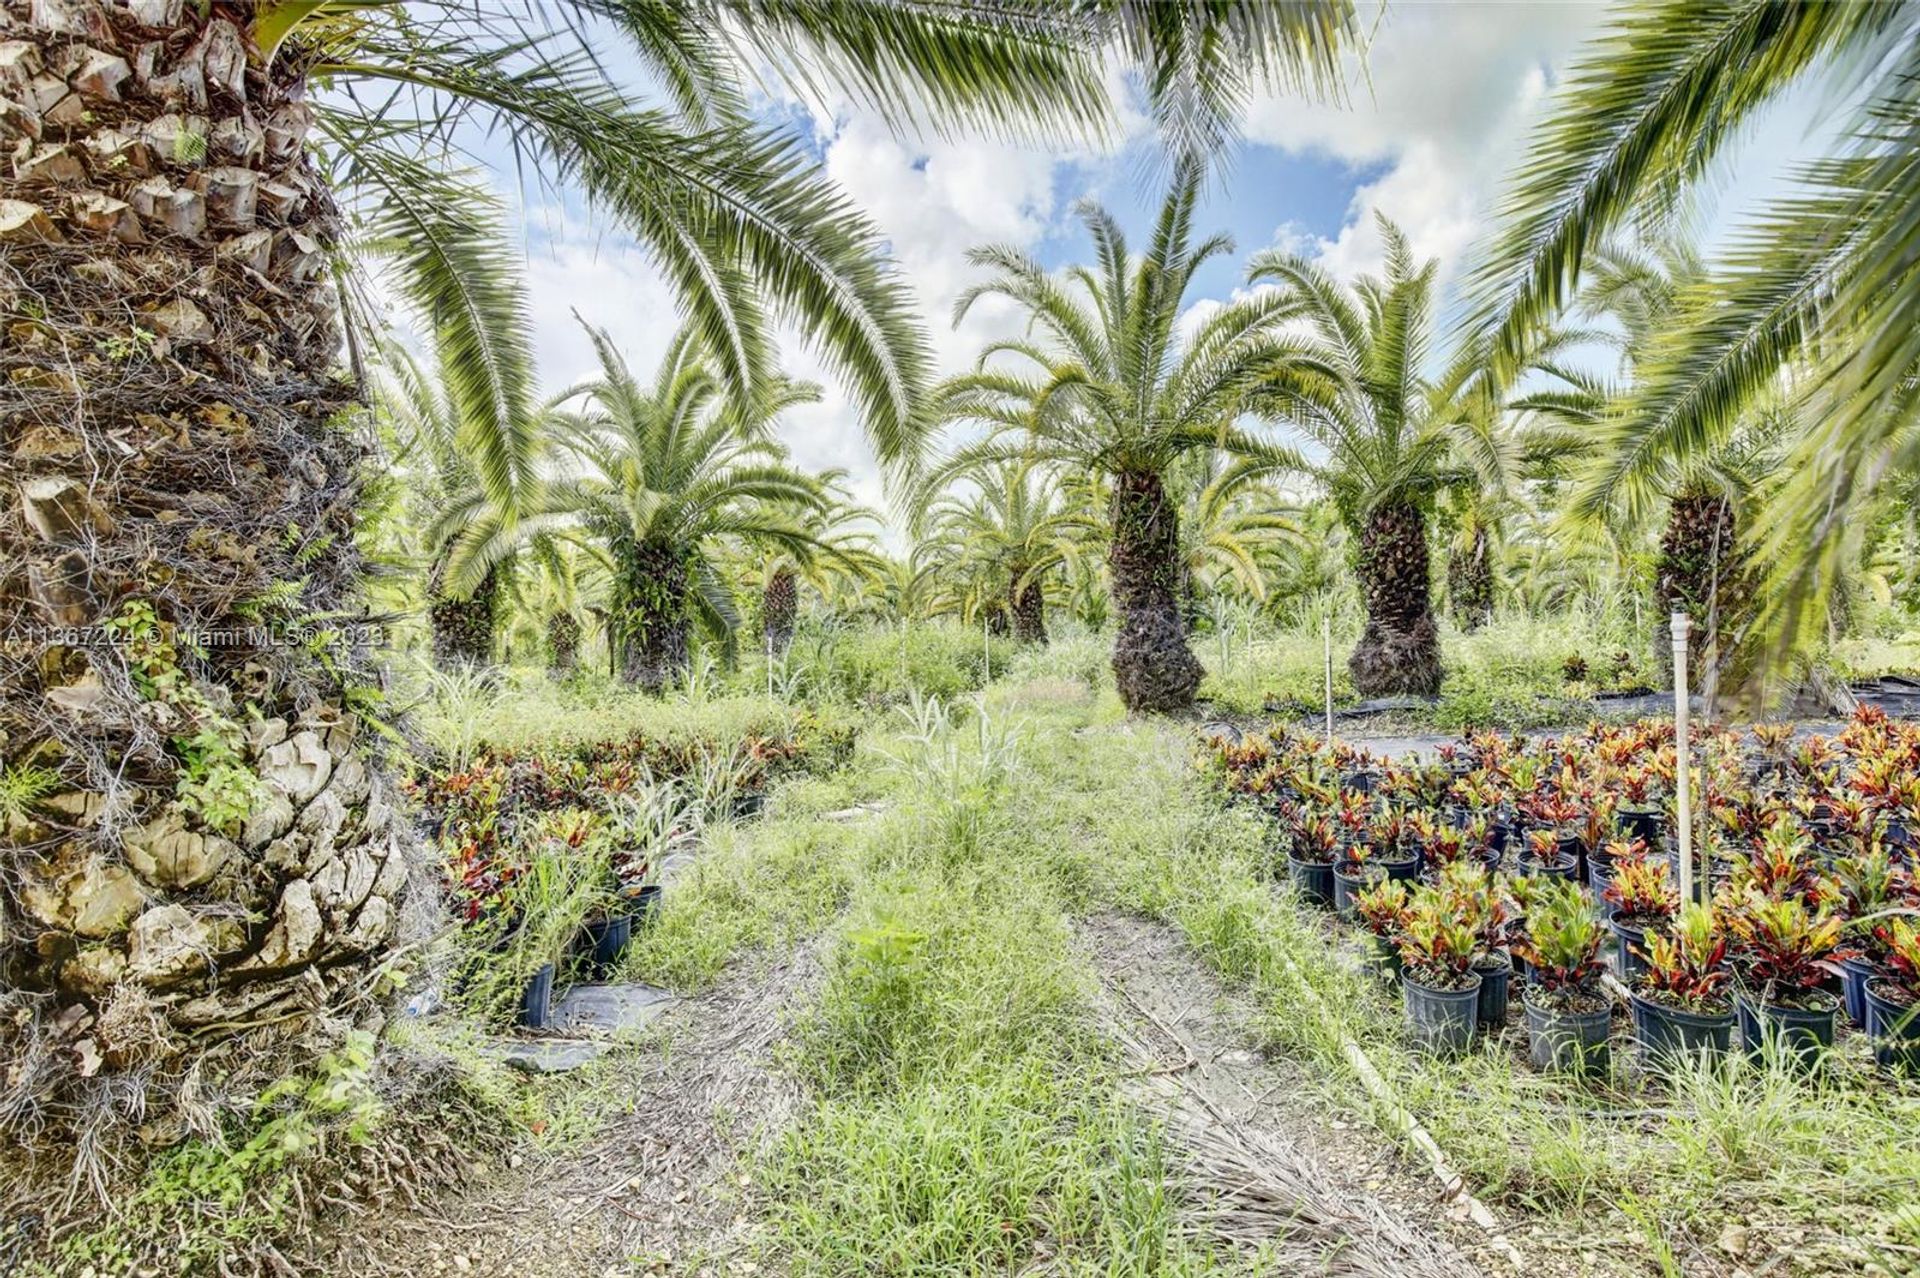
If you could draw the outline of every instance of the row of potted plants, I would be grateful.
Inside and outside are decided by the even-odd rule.
[[[1506,1002],[1494,955],[1503,952],[1530,974],[1525,1001],[1536,1060],[1544,1066],[1604,1043],[1609,1008],[1597,955],[1610,941],[1619,974],[1629,984],[1635,1034],[1648,1056],[1726,1047],[1736,1024],[1748,1045],[1779,1036],[1798,1046],[1832,1043],[1839,986],[1850,1018],[1874,1035],[1883,1064],[1913,1064],[1919,1029],[1910,952],[1915,896],[1906,836],[1919,798],[1920,730],[1869,711],[1832,738],[1792,739],[1791,730],[1766,724],[1748,736],[1710,730],[1701,760],[1712,903],[1679,908],[1665,834],[1674,768],[1672,728],[1658,723],[1596,726],[1574,737],[1531,741],[1486,734],[1444,747],[1436,764],[1394,764],[1284,731],[1213,743],[1202,762],[1228,794],[1275,817],[1291,877],[1302,895],[1364,922],[1410,976],[1408,1015],[1419,1036],[1443,1047],[1457,1043],[1469,985],[1478,1011]]]

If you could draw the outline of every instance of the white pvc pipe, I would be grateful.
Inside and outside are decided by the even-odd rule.
[[[1331,621],[1329,612],[1323,619],[1323,634],[1325,685],[1325,729],[1326,743],[1330,749],[1334,739],[1333,718],[1333,664],[1331,642]]]
[[[1675,611],[1671,616],[1674,680],[1674,707],[1676,734],[1675,788],[1676,792],[1676,820],[1678,827],[1678,885],[1680,898],[1684,903],[1693,899],[1693,863],[1690,771],[1688,637],[1691,622],[1685,612]]]

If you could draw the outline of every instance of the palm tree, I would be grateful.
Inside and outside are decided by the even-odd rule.
[[[1005,616],[1016,641],[1046,644],[1046,580],[1049,573],[1075,556],[1077,535],[1085,531],[1085,518],[1065,500],[1055,476],[1027,461],[984,466],[954,475],[966,483],[965,491],[944,495],[924,516],[930,531],[921,548],[942,566],[942,579],[962,586],[963,612]]]
[[[1183,493],[1180,522],[1182,602],[1189,628],[1205,613],[1208,596],[1231,592],[1257,603],[1266,601],[1269,568],[1284,547],[1297,546],[1304,535],[1297,520],[1297,503],[1269,480],[1265,461],[1247,461],[1211,451],[1197,451],[1184,457],[1174,470],[1172,487]]]
[[[692,325],[677,332],[650,385],[642,385],[605,332],[588,328],[602,370],[599,377],[562,396],[550,417],[559,464],[581,473],[557,475],[540,487],[518,518],[508,519],[480,494],[448,508],[438,527],[457,531],[448,574],[455,589],[469,587],[530,539],[564,527],[588,532],[613,562],[610,610],[622,677],[657,693],[688,665],[690,625],[697,620],[714,633],[730,637],[741,625],[734,597],[714,556],[724,538],[743,538],[798,556],[812,556],[820,544],[795,514],[822,510],[826,500],[822,482],[792,469],[766,429],[781,410],[818,399],[817,386],[763,377],[758,399],[742,402],[717,373]]]
[[[1777,393],[1749,403],[1737,430],[1723,437],[1709,450],[1675,450],[1669,440],[1641,440],[1644,453],[1624,480],[1613,471],[1615,441],[1607,434],[1617,416],[1631,408],[1639,372],[1682,317],[1686,297],[1698,293],[1709,276],[1705,261],[1687,245],[1672,240],[1646,248],[1612,240],[1597,247],[1574,311],[1584,319],[1612,318],[1624,380],[1617,386],[1590,375],[1568,375],[1567,391],[1540,403],[1541,414],[1572,428],[1560,447],[1560,463],[1573,462],[1577,485],[1567,511],[1572,519],[1593,524],[1617,519],[1628,528],[1646,527],[1664,504],[1665,515],[1654,565],[1653,668],[1671,673],[1670,614],[1683,611],[1690,616],[1690,665],[1714,686],[1736,674],[1735,658],[1756,612],[1751,562],[1740,544],[1781,459],[1782,440],[1797,428],[1791,401]]]
[[[1859,509],[1876,485],[1920,465],[1920,332],[1911,321],[1920,306],[1920,240],[1912,234],[1920,190],[1912,140],[1920,126],[1920,12],[1896,4],[1779,4],[1761,0],[1644,0],[1626,8],[1565,83],[1511,189],[1502,232],[1479,272],[1480,310],[1498,354],[1510,358],[1518,337],[1573,299],[1596,249],[1648,208],[1665,208],[1682,196],[1753,116],[1799,83],[1830,75],[1858,105],[1840,149],[1807,172],[1805,188],[1756,220],[1724,266],[1680,297],[1676,318],[1649,353],[1629,409],[1609,419],[1605,460],[1590,494],[1711,450],[1740,431],[1797,360],[1815,423],[1786,456],[1789,476],[1748,541],[1771,586],[1763,594],[1780,656],[1804,636],[1858,545]],[[1695,536],[1711,537],[1722,520],[1696,520]]]
[[[994,279],[966,290],[955,308],[956,323],[982,296],[1003,295],[1027,309],[1035,337],[996,344],[983,354],[977,371],[949,380],[939,396],[947,420],[988,426],[986,438],[960,449],[934,473],[934,483],[985,464],[1031,460],[1085,469],[1110,481],[1108,565],[1119,625],[1112,659],[1120,695],[1131,711],[1175,711],[1191,705],[1202,671],[1189,646],[1180,598],[1180,541],[1177,506],[1169,500],[1164,477],[1176,458],[1203,448],[1250,456],[1271,455],[1270,447],[1234,424],[1241,400],[1255,373],[1285,345],[1275,329],[1288,308],[1271,297],[1255,296],[1213,311],[1183,345],[1178,333],[1183,297],[1201,264],[1233,249],[1225,235],[1191,244],[1192,217],[1202,175],[1198,164],[1179,165],[1146,253],[1132,257],[1115,218],[1091,202],[1078,210],[1093,239],[1097,263],[1054,277],[1015,248],[975,249],[970,259],[997,272]],[[1015,359],[1017,372],[995,366],[1001,354]]]
[[[1405,235],[1384,216],[1378,221],[1387,250],[1383,277],[1363,277],[1349,291],[1308,258],[1276,250],[1263,251],[1249,263],[1249,282],[1274,285],[1277,304],[1298,315],[1310,333],[1264,376],[1254,403],[1299,431],[1321,451],[1317,461],[1295,455],[1290,467],[1319,480],[1348,529],[1367,616],[1365,629],[1348,662],[1354,686],[1363,696],[1438,694],[1442,672],[1431,588],[1427,522],[1436,494],[1455,484],[1502,486],[1505,466],[1492,429],[1496,415],[1472,347],[1465,348],[1437,381],[1422,372],[1432,338],[1434,262],[1417,263]]]
[[[876,512],[852,502],[845,488],[846,471],[834,468],[817,476],[824,497],[821,506],[803,505],[788,512],[813,544],[803,555],[777,547],[750,546],[760,600],[758,624],[768,656],[783,656],[790,647],[796,624],[802,583],[829,600],[842,590],[878,578],[885,570],[871,528],[880,521]]]

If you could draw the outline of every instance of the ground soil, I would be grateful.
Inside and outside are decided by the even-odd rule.
[[[470,1179],[474,1187],[418,1212],[398,1204],[368,1213],[319,1245],[316,1272],[360,1276],[462,1274],[522,1278],[599,1278],[603,1275],[752,1273],[750,1187],[739,1169],[789,1125],[802,1102],[800,1086],[775,1060],[794,1008],[808,1003],[819,971],[810,946],[789,957],[739,965],[718,988],[670,1007],[637,1042],[617,1048],[602,1064],[585,1103],[604,1103],[610,1109],[591,1137],[546,1154],[524,1151]]]
[[[1418,1266],[1406,1256],[1388,1274],[1513,1275],[1517,1269],[1488,1232],[1469,1222],[1459,1204],[1450,1202],[1429,1170],[1384,1136],[1357,1110],[1329,1100],[1340,1092],[1306,1063],[1265,1047],[1248,996],[1221,983],[1170,927],[1134,918],[1104,915],[1085,924],[1082,933],[1107,990],[1119,1034],[1147,1046],[1160,1070],[1172,1072],[1228,1122],[1303,1164],[1331,1198],[1349,1207],[1361,1237],[1381,1237],[1389,1244],[1411,1233],[1424,1247]],[[1554,1278],[1635,1272],[1613,1258],[1611,1240],[1575,1236],[1549,1218],[1510,1219],[1494,1209],[1502,1233],[1521,1255],[1529,1278]],[[1366,1098],[1357,1082],[1350,1088],[1355,1106]]]

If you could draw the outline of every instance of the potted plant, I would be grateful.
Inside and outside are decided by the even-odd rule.
[[[1881,1067],[1920,1074],[1920,925],[1902,916],[1885,923],[1875,931],[1884,947],[1886,974],[1870,980],[1866,985],[1867,1031],[1873,1043],[1875,1060]]]
[[[1401,964],[1398,944],[1409,914],[1409,891],[1407,881],[1392,879],[1381,879],[1362,889],[1355,897],[1356,913],[1361,924],[1371,936],[1374,945],[1376,965],[1390,977],[1398,977]]]
[[[1652,768],[1634,766],[1625,768],[1618,776],[1620,801],[1617,813],[1618,823],[1631,839],[1638,840],[1649,849],[1657,846],[1664,834],[1665,813],[1656,799],[1656,778]]]
[[[1617,969],[1622,980],[1630,983],[1644,968],[1648,932],[1663,928],[1672,917],[1678,905],[1678,898],[1670,879],[1668,865],[1664,860],[1643,858],[1618,861],[1613,879],[1603,897],[1610,906],[1607,923],[1615,938]]]
[[[1911,891],[1911,880],[1880,846],[1876,845],[1860,855],[1840,858],[1833,867],[1832,884],[1850,928],[1864,931],[1862,951],[1840,958],[1844,1005],[1849,1018],[1857,1027],[1866,1028],[1866,1013],[1865,984],[1880,972],[1884,951],[1883,932],[1863,921],[1903,901]]]
[[[1349,846],[1346,857],[1333,864],[1333,900],[1337,915],[1344,920],[1353,921],[1357,916],[1357,894],[1372,883],[1389,877],[1388,870],[1372,860],[1373,850],[1366,842],[1360,842]]]
[[[1299,806],[1284,820],[1287,839],[1286,853],[1291,883],[1304,900],[1323,907],[1333,904],[1335,891],[1334,868],[1339,839],[1332,823],[1327,817]]]
[[[1527,832],[1525,846],[1519,861],[1520,870],[1524,875],[1573,881],[1577,872],[1577,855],[1561,847],[1558,835],[1552,829],[1535,829]]]
[[[1731,975],[1726,966],[1728,943],[1712,905],[1694,901],[1683,906],[1667,928],[1649,935],[1646,962],[1629,993],[1635,1039],[1644,1060],[1663,1068],[1686,1056],[1722,1056],[1729,1049],[1735,1016],[1727,988]]]
[[[1437,1055],[1459,1054],[1470,1046],[1477,1026],[1479,976],[1471,969],[1476,940],[1472,930],[1453,918],[1439,890],[1423,886],[1413,892],[1400,942],[1405,1020],[1415,1041],[1425,1050]]]
[[[1531,1057],[1534,1067],[1588,1074],[1607,1072],[1610,1004],[1600,984],[1604,968],[1598,957],[1604,934],[1601,923],[1581,889],[1570,882],[1546,882],[1530,904],[1523,950],[1536,982],[1527,988],[1523,1000],[1528,1023]]]
[[[1771,1040],[1783,1045],[1803,1065],[1811,1065],[1833,1043],[1839,1000],[1821,987],[1834,970],[1833,955],[1842,935],[1843,921],[1829,907],[1811,907],[1799,896],[1774,900],[1753,891],[1727,914],[1738,984],[1736,1007],[1743,1048],[1758,1057]]]
[[[1477,1018],[1480,1029],[1496,1029],[1505,1025],[1508,1015],[1510,982],[1513,972],[1510,953],[1505,949],[1508,924],[1507,906],[1491,875],[1483,866],[1458,860],[1443,871],[1438,885],[1454,917],[1475,935],[1475,949],[1471,967],[1480,978]]]

